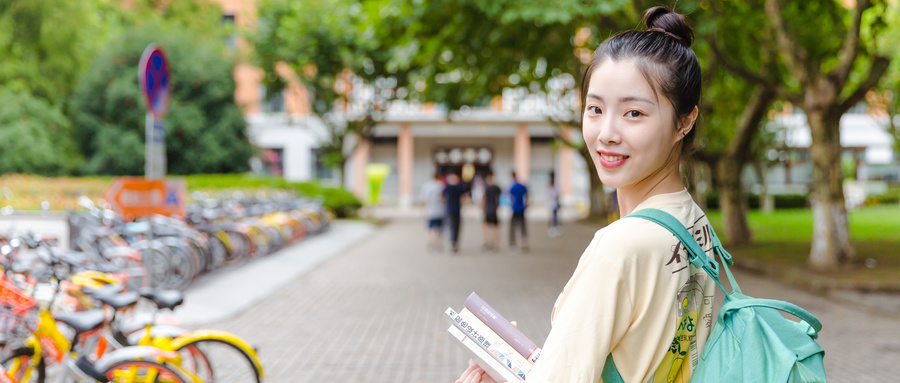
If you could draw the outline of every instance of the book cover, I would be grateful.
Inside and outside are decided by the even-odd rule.
[[[465,308],[458,313],[453,308],[448,308],[445,313],[450,321],[490,354],[522,379],[526,379],[527,374],[531,369],[534,366],[523,357],[498,335],[476,317],[469,310]]]
[[[454,325],[450,325],[447,330],[458,342],[461,348],[469,353],[470,357],[489,375],[495,380],[499,382],[513,382],[522,381],[524,380],[514,374],[489,354],[458,328]]]
[[[474,291],[465,301],[464,306],[468,309],[479,319],[517,351],[521,355],[527,360],[532,363],[536,362],[540,354],[540,348],[532,341],[481,298]]]

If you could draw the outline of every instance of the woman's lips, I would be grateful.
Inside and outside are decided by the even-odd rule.
[[[623,163],[631,157],[623,154],[603,151],[598,151],[599,156],[601,165],[606,168],[615,168],[622,165]]]

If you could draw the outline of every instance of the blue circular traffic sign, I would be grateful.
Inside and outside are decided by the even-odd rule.
[[[149,44],[143,53],[139,66],[139,82],[144,96],[148,111],[158,118],[162,118],[166,113],[169,101],[171,91],[170,84],[170,69],[168,61],[163,50],[155,44]]]

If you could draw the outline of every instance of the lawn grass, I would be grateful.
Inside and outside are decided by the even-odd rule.
[[[851,238],[858,254],[854,261],[838,270],[827,272],[814,272],[809,269],[808,260],[813,229],[813,220],[811,211],[807,209],[786,209],[767,214],[760,211],[751,211],[748,218],[755,244],[748,246],[729,246],[727,250],[735,256],[737,263],[774,270],[782,270],[781,275],[793,279],[813,278],[832,280],[842,286],[851,287],[856,285],[861,289],[900,291],[900,205],[881,205],[862,208],[851,212],[849,217]],[[719,211],[710,211],[708,215],[713,226],[722,239],[726,241]]]

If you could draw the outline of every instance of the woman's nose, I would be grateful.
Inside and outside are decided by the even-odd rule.
[[[611,118],[607,118],[599,121],[598,128],[599,132],[598,137],[598,141],[605,144],[619,143],[620,137],[617,124]]]

